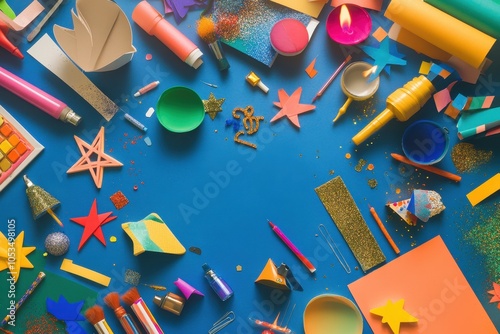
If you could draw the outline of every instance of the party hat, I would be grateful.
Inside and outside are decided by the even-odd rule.
[[[285,290],[289,290],[291,289],[287,286],[286,277],[279,274],[277,268],[272,259],[268,259],[268,260],[264,268],[255,282],[264,285],[274,288]]]
[[[35,220],[47,213],[52,216],[57,223],[61,226],[63,226],[62,222],[59,219],[55,214],[52,209],[53,209],[60,205],[60,202],[42,188],[33,184],[31,180],[28,179],[26,175],[23,177],[27,187],[26,192],[30,205],[32,212],[33,217]]]
[[[178,278],[174,283],[182,293],[185,297],[187,299],[189,299],[192,294],[196,294],[201,296],[205,295],[199,291],[186,282],[180,278]]]

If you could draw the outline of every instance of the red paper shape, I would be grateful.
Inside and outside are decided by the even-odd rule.
[[[71,218],[70,220],[80,225],[84,226],[84,230],[79,245],[78,252],[93,234],[103,245],[106,245],[105,239],[102,231],[101,226],[117,218],[116,216],[111,216],[112,212],[108,212],[100,214],[97,213],[97,203],[95,198],[94,200],[88,216],[83,217]]]
[[[298,115],[315,109],[315,106],[310,104],[300,104],[299,102],[302,91],[302,87],[298,87],[290,97],[282,88],[278,92],[279,102],[274,102],[275,106],[282,109],[270,120],[273,122],[281,117],[286,116],[296,127],[300,128],[300,124],[299,122]]]
[[[104,173],[103,169],[106,167],[119,167],[123,165],[121,163],[104,152],[104,127],[101,128],[91,145],[90,145],[77,136],[74,137],[82,156],[73,166],[68,169],[67,173],[74,173],[88,170],[92,177],[97,188],[101,189]]]
[[[495,282],[493,282],[493,290],[488,291],[488,294],[492,295],[492,297],[489,303],[500,302],[500,285]],[[496,305],[500,310],[500,303]]]

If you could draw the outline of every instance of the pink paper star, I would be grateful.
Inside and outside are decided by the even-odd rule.
[[[97,188],[101,189],[105,167],[119,167],[123,165],[121,163],[104,152],[104,127],[101,128],[91,145],[90,145],[77,136],[74,137],[82,156],[73,166],[68,169],[67,173],[74,173],[88,170],[92,177]]]
[[[493,290],[488,291],[488,294],[492,295],[492,297],[490,301],[490,303],[496,302],[500,302],[500,289],[500,285],[495,282],[493,282]],[[496,305],[500,310],[500,303]]]
[[[97,203],[95,198],[94,200],[88,216],[83,217],[71,218],[70,220],[80,225],[84,226],[84,230],[79,245],[78,252],[93,234],[103,245],[106,245],[105,239],[102,231],[101,226],[111,221],[118,217],[114,216],[111,216],[112,212],[108,212],[100,214],[97,213]]]
[[[300,128],[300,125],[298,117],[299,114],[315,109],[315,106],[310,104],[300,104],[299,102],[302,91],[302,87],[298,87],[290,97],[282,88],[278,92],[279,102],[274,102],[275,106],[282,109],[270,120],[273,122],[281,117],[286,116],[296,127]]]

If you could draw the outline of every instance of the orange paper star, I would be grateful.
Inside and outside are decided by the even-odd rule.
[[[83,217],[71,218],[70,220],[80,225],[84,226],[84,231],[78,248],[78,252],[93,234],[103,245],[106,245],[105,239],[102,231],[101,226],[111,221],[118,217],[114,216],[111,216],[112,212],[108,212],[101,214],[97,214],[97,203],[95,198],[94,200],[88,216]]]
[[[495,282],[493,282],[493,290],[488,291],[488,294],[492,295],[492,297],[489,303],[500,302],[500,285]],[[496,305],[500,310],[500,303]]]
[[[91,145],[90,145],[75,135],[74,137],[82,156],[73,166],[68,169],[67,173],[74,173],[88,170],[92,177],[97,188],[101,189],[104,171],[102,170],[106,167],[117,167],[122,166],[122,164],[104,152],[104,127],[101,128]]]
[[[298,87],[290,97],[282,88],[278,92],[279,102],[274,102],[274,105],[282,109],[270,120],[273,122],[281,117],[286,116],[295,126],[300,128],[300,125],[298,117],[299,114],[315,109],[315,106],[310,104],[300,104],[299,102],[302,91],[302,87]]]
[[[0,232],[0,271],[1,271],[7,268],[16,283],[20,275],[21,268],[34,268],[33,264],[28,260],[27,256],[37,248],[35,247],[23,247],[24,235],[24,231],[21,231],[18,236],[14,239],[9,234],[9,238],[8,238]],[[15,251],[15,256],[12,256],[12,251]]]

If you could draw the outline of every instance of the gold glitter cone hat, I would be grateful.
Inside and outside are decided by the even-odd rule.
[[[49,213],[62,227],[62,224],[58,218],[55,215],[52,210],[53,209],[60,205],[60,202],[42,188],[33,184],[27,177],[28,176],[24,175],[24,180],[26,184],[26,194],[28,198],[32,212],[33,217],[35,220],[37,219],[46,213]]]

